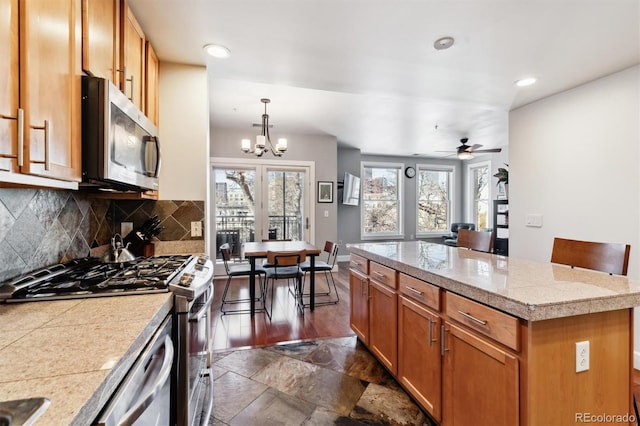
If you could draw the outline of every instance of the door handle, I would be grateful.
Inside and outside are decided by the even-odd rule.
[[[22,167],[24,163],[23,159],[24,147],[24,110],[18,107],[16,116],[14,117],[2,114],[0,114],[0,118],[10,120],[17,120],[17,155],[4,154],[0,154],[0,158],[17,158],[18,167]]]

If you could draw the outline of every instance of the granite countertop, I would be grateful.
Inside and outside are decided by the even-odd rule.
[[[55,425],[90,424],[96,417],[163,320],[171,311],[173,304],[172,292],[158,294],[105,297],[44,302],[36,302],[0,305],[0,360],[0,401],[37,397],[45,397],[51,400],[50,406],[38,420],[37,424]]]
[[[468,298],[493,307],[523,319],[534,321],[628,308],[640,305],[640,281],[621,276],[549,263],[537,262],[474,251],[467,249],[420,241],[348,244],[349,251]]]

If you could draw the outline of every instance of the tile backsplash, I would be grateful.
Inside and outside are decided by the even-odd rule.
[[[115,201],[91,198],[81,191],[73,191],[38,189],[0,189],[0,282],[30,271],[80,257],[88,256],[91,248],[109,244],[113,234],[120,231],[121,221],[133,222],[134,227],[140,226],[145,220],[157,214],[164,228],[157,238],[162,241],[202,240],[203,237],[190,237],[190,222],[201,221],[204,229],[204,201],[174,201],[170,200],[154,201]]]

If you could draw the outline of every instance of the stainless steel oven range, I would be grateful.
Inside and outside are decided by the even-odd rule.
[[[78,298],[134,295],[171,291],[174,295],[174,310],[144,350],[98,419],[98,424],[118,424],[125,419],[125,424],[192,426],[207,422],[213,406],[212,395],[205,402],[204,397],[207,390],[212,391],[209,375],[210,363],[210,308],[213,297],[213,263],[205,256],[190,256],[178,255],[140,258],[128,263],[106,263],[96,258],[83,258],[35,271],[0,285],[0,303],[15,303]]]

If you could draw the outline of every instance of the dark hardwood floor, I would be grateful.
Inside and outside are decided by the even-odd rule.
[[[299,312],[291,294],[289,294],[286,281],[282,280],[276,283],[271,321],[265,313],[257,313],[252,318],[249,313],[221,315],[220,307],[226,276],[214,279],[215,296],[212,306],[212,330],[213,334],[212,351],[218,351],[234,348],[266,346],[284,342],[310,340],[334,337],[354,336],[349,324],[349,291],[348,262],[338,264],[339,271],[333,273],[340,298],[339,304],[317,306],[313,312],[306,308],[303,316]],[[228,298],[248,297],[248,278],[234,278],[229,291]],[[316,274],[316,286],[318,290],[327,288],[323,274]]]

